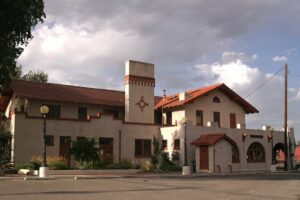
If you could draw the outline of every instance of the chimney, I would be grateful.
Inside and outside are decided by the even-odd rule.
[[[154,123],[154,89],[155,85],[154,70],[154,64],[146,63],[137,61],[130,60],[126,62],[125,79],[125,122],[148,123]]]

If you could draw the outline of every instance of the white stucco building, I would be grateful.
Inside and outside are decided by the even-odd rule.
[[[12,158],[14,163],[24,163],[30,161],[31,157],[42,153],[42,131],[43,121],[39,110],[42,105],[47,105],[50,109],[47,118],[47,155],[55,155],[66,156],[70,145],[70,140],[76,140],[82,137],[96,138],[99,143],[99,151],[102,158],[116,162],[125,159],[129,159],[133,162],[143,162],[149,159],[153,149],[152,144],[153,136],[160,139],[162,146],[162,151],[170,152],[179,152],[181,165],[184,161],[184,141],[187,145],[187,160],[190,165],[195,160],[197,171],[220,172],[255,170],[269,170],[271,163],[276,157],[276,151],[284,148],[284,132],[276,131],[267,126],[260,129],[252,130],[246,128],[245,115],[258,113],[257,109],[238,95],[224,84],[218,84],[188,91],[168,96],[154,96],[155,79],[154,74],[154,65],[136,61],[127,61],[125,68],[125,91],[120,91],[47,83],[38,83],[22,81],[13,81],[11,88],[4,91],[0,99],[0,111],[5,113],[7,117],[7,122],[13,135],[12,144]],[[290,128],[290,138],[294,141],[293,129]]]

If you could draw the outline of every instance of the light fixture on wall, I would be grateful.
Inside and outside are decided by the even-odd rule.
[[[242,140],[244,143],[248,134],[247,133],[243,133],[242,136]]]
[[[39,170],[39,177],[47,177],[48,173],[48,170],[46,158],[46,121],[47,115],[49,111],[49,107],[45,105],[44,105],[40,107],[40,111],[42,115],[43,121],[43,160],[41,166]]]

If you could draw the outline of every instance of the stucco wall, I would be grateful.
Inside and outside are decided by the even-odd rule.
[[[54,146],[47,147],[47,155],[59,155],[59,140],[60,136],[70,136],[73,141],[79,136],[90,138],[95,138],[98,142],[100,137],[112,137],[114,140],[113,148],[114,158],[114,162],[118,162],[119,158],[119,130],[121,130],[121,159],[129,159],[138,162],[138,159],[141,163],[146,159],[139,159],[135,158],[135,139],[152,139],[154,136],[159,138],[159,130],[157,126],[151,125],[141,125],[124,123],[120,120],[114,120],[112,116],[102,116],[101,119],[94,119],[85,122],[81,121],[57,120],[47,120],[47,135],[54,135]],[[35,155],[41,155],[42,151],[43,122],[42,119],[28,118],[22,113],[18,113],[13,115],[15,119],[14,140],[14,159],[15,163],[24,163],[29,161]]]
[[[236,142],[237,146],[239,150],[240,158],[240,164],[235,164],[237,163],[232,164],[233,171],[242,170],[240,171],[255,170],[269,170],[272,158],[271,159],[272,145],[271,147],[272,142],[268,140],[267,136],[270,132],[261,130],[241,129],[218,128],[217,127],[195,126],[188,122],[186,129],[187,141],[187,147],[188,161],[190,165],[193,160],[200,158],[196,155],[195,146],[189,144],[203,134],[216,133],[224,133]],[[253,142],[258,142],[263,145],[265,153],[265,162],[261,163],[247,163],[247,151],[249,147]],[[161,130],[162,138],[168,140],[168,144],[173,141],[175,137],[181,139],[181,141],[184,141],[184,126],[177,126],[173,127],[162,127]],[[284,137],[283,132],[274,131],[273,134],[273,146],[278,143],[284,143]],[[231,147],[228,151],[224,151],[224,156],[231,159]],[[184,156],[183,146],[181,146],[180,154],[181,160],[181,165],[183,162],[183,154]],[[168,146],[168,152],[173,152],[172,146]],[[224,166],[228,165],[228,161],[219,164]],[[263,137],[261,138],[254,138],[251,136],[256,136],[258,135]],[[243,134],[247,134],[245,139],[243,142]],[[199,168],[199,166],[196,167]]]
[[[245,124],[245,113],[242,107],[235,102],[229,99],[229,97],[223,93],[219,91],[214,91],[205,96],[204,96],[194,101],[190,104],[185,105],[185,117],[195,125],[196,125],[196,110],[202,110],[203,112],[203,124],[207,124],[207,122],[213,122],[213,113],[216,112],[220,112],[221,126],[221,127],[226,128],[230,128],[230,113],[235,113],[236,117],[236,123],[239,124]],[[216,96],[220,98],[221,103],[214,103],[212,99]]]

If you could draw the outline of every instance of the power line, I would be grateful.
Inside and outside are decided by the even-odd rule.
[[[246,96],[244,97],[246,98],[250,96],[255,93],[255,92],[261,88],[271,80],[279,73],[285,68],[283,67],[279,69],[273,76],[266,80],[260,85],[256,88],[250,93]]]

